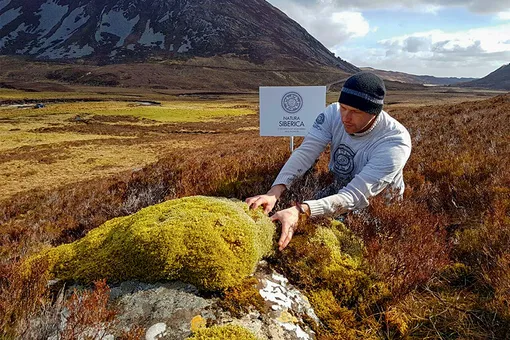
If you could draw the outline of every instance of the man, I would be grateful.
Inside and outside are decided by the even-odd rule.
[[[264,195],[258,195],[245,200],[252,210],[262,205],[266,214],[271,211],[282,194],[291,184],[295,178],[305,173],[314,163],[328,144],[332,144],[329,168],[335,175],[335,184],[318,195],[317,199],[305,201],[287,209],[279,211],[270,218],[274,221],[279,220],[283,226],[278,249],[283,250],[291,240],[300,215],[315,216],[334,214],[341,214],[368,206],[368,199],[382,192],[386,187],[390,187],[401,195],[404,193],[403,168],[409,157],[411,150],[411,138],[405,127],[383,110],[384,97],[386,92],[383,80],[371,72],[359,72],[346,80],[340,94],[339,101],[328,106],[318,117],[299,148],[297,148],[281,170],[269,191]]]

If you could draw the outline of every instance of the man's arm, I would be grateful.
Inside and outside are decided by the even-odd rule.
[[[278,175],[273,184],[273,186],[283,184],[287,189],[295,179],[302,176],[315,162],[316,160],[324,150],[329,141],[317,137],[311,134],[308,134],[299,148],[294,151],[289,159],[285,164]]]
[[[246,202],[251,209],[255,209],[262,205],[264,209],[264,213],[268,214],[274,207],[276,203],[282,194],[291,184],[294,179],[304,174],[314,163],[324,149],[327,144],[328,143],[310,134],[305,137],[305,139],[300,147],[295,150],[280,172],[269,191],[264,195],[259,195],[248,198]]]
[[[296,178],[303,175],[314,163],[326,146],[332,140],[331,127],[334,114],[338,114],[338,110],[335,105],[330,105],[325,111],[319,114],[314,125],[311,128],[300,147],[295,150],[280,172],[267,194],[263,195],[259,195],[246,199],[246,202],[252,210],[262,205],[266,214],[271,211],[283,192],[287,189]]]
[[[340,190],[337,194],[317,200],[311,200],[303,202],[309,205],[311,216],[317,216],[327,214],[341,214],[349,211],[363,208],[369,205],[368,199],[378,194],[390,184],[397,175],[403,168],[409,157],[411,149],[410,145],[398,141],[387,143],[376,149],[368,163],[363,167],[362,171],[353,178],[350,183]]]

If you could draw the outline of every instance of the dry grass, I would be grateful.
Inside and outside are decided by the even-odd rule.
[[[163,156],[173,152],[190,152],[199,147],[207,147],[210,143],[207,138],[199,135],[208,132],[214,133],[220,119],[244,119],[246,115],[254,113],[257,105],[244,102],[213,102],[197,100],[173,100],[158,106],[145,106],[132,102],[121,102],[113,101],[52,103],[41,109],[25,109],[6,107],[0,108],[0,162],[2,166],[0,173],[0,200],[14,194],[40,188],[49,189],[78,181],[109,176],[123,171],[137,169],[157,161]],[[182,134],[199,134],[192,138]],[[254,123],[253,118],[249,118],[250,124]],[[242,124],[238,124],[242,130]],[[250,126],[244,128],[250,130]]]
[[[38,189],[50,190],[79,181],[87,180],[109,176],[128,170],[135,170],[156,162],[160,156],[178,150],[182,152],[192,152],[197,148],[207,146],[207,140],[200,144],[189,141],[181,141],[174,139],[172,140],[148,142],[131,145],[124,145],[115,143],[109,144],[109,140],[100,143],[73,146],[69,145],[64,149],[56,150],[39,158],[29,159],[26,155],[24,159],[3,162],[0,171],[0,199],[5,198],[17,193]]]
[[[22,109],[5,107],[0,110],[0,117],[8,120],[24,117],[31,120],[36,120],[47,115],[69,115],[70,113],[74,115],[103,115],[130,116],[142,119],[148,119],[160,122],[204,122],[218,117],[246,115],[255,113],[257,107],[233,103],[217,103],[181,101],[162,102],[160,106],[147,106],[134,102],[104,101],[99,102],[83,102],[57,103],[49,104],[45,107],[40,109]],[[69,117],[61,117],[65,119]]]

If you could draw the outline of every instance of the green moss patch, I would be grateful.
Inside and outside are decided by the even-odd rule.
[[[322,324],[319,328],[313,323],[309,324],[319,335],[325,338],[357,339],[355,329],[363,329],[364,325],[358,320],[358,316],[387,293],[386,288],[373,278],[363,258],[364,249],[360,240],[341,223],[333,220],[315,224],[300,226],[301,234],[294,237],[288,248],[277,259],[277,265],[284,272],[291,282],[304,291]]]
[[[248,330],[240,326],[236,325],[226,325],[222,326],[212,326],[214,327],[200,329],[195,332],[192,337],[187,338],[187,340],[241,340],[239,339],[248,340],[257,340],[254,334]]]
[[[111,281],[123,281],[133,279],[151,281],[179,279],[206,290],[222,290],[236,285],[253,272],[258,261],[272,252],[275,228],[273,223],[261,211],[250,211],[244,202],[212,197],[196,196],[169,201],[143,209],[132,215],[113,219],[91,231],[83,238],[73,243],[59,246],[46,251],[38,256],[48,258],[53,276],[65,280],[73,280],[86,283],[105,278]]]

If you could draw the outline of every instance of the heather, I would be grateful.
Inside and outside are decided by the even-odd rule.
[[[323,324],[314,328],[322,339],[349,338],[383,339],[406,338],[441,338],[498,339],[510,336],[510,188],[510,176],[504,162],[510,158],[510,147],[507,128],[510,122],[510,95],[502,95],[487,99],[460,103],[421,106],[417,105],[395,105],[387,110],[409,128],[414,149],[404,172],[407,185],[404,200],[389,203],[381,199],[374,199],[369,208],[359,213],[349,215],[344,225],[324,220],[309,221],[301,226],[289,248],[272,256],[269,262],[306,293]],[[19,270],[24,260],[48,248],[79,241],[108,221],[175,198],[202,195],[242,199],[267,190],[288,156],[288,141],[283,138],[265,139],[258,137],[256,115],[252,114],[242,119],[216,120],[211,123],[185,123],[185,133],[176,128],[137,135],[132,133],[137,128],[129,123],[90,121],[117,135],[126,131],[144,143],[161,143],[177,136],[202,147],[188,149],[166,148],[156,161],[150,161],[138,168],[126,168],[102,176],[80,179],[49,187],[41,186],[6,196],[0,207],[0,317],[1,330],[5,336],[22,336],[33,317],[57,308],[58,296],[47,288],[47,267],[52,265],[42,257],[28,277]],[[315,167],[278,203],[282,207],[307,196],[330,180],[326,170],[328,155],[323,155]],[[45,144],[25,151],[41,159],[55,154],[62,145],[53,147],[53,151]],[[234,299],[245,296],[244,291],[220,290],[219,294],[226,294]],[[70,125],[73,133],[85,136],[87,129]],[[98,297],[88,309],[105,310]],[[16,157],[13,153],[3,152],[2,157]],[[104,320],[111,320],[110,312],[104,312]],[[38,130],[41,136],[54,130]],[[75,304],[90,300],[73,300]],[[256,305],[256,298],[247,298]]]

